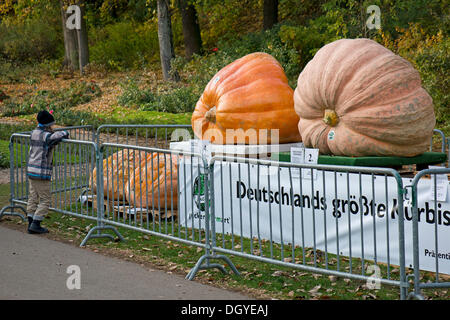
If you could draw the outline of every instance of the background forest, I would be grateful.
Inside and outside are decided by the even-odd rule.
[[[319,48],[336,39],[366,37],[377,41],[408,60],[419,70],[424,86],[433,98],[438,122],[436,127],[450,134],[449,90],[449,2],[436,0],[223,0],[89,0],[84,1],[28,0],[1,0],[0,5],[0,115],[5,119],[32,120],[37,109],[46,107],[55,111],[60,124],[71,125],[83,123],[98,124],[107,122],[124,123],[190,123],[190,115],[206,84],[215,73],[230,62],[251,52],[262,51],[273,55],[284,67],[291,86],[295,88],[298,75]],[[63,31],[62,17],[67,6],[76,3],[83,8],[85,49],[82,75],[79,69],[79,51],[67,52],[68,38]],[[168,69],[160,58],[161,35],[158,38],[158,23],[165,22],[171,33],[167,43],[169,52]],[[369,5],[380,6],[380,29],[368,29],[365,22],[371,17],[366,11]],[[157,15],[163,6],[168,8],[168,19]]]

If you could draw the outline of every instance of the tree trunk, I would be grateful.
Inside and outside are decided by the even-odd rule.
[[[173,39],[171,23],[168,0],[157,0],[158,24],[158,33],[160,52],[160,56],[164,80],[170,80],[179,81],[179,74],[170,74],[171,66],[171,60],[175,57],[173,43]]]
[[[77,37],[76,30],[71,30],[66,27],[66,22],[68,18],[67,9],[67,4],[62,0],[60,1],[62,22],[63,27],[64,41],[65,55],[63,65],[75,70],[78,68],[78,54]]]
[[[272,28],[278,21],[278,0],[264,0],[263,9],[263,28],[264,30],[268,30]]]
[[[78,31],[77,29],[77,34],[79,54],[79,63],[80,73],[83,74],[84,67],[89,63],[89,51],[88,42],[87,27],[85,17],[85,2],[86,1],[82,0],[77,2],[77,3],[81,10],[81,27]]]
[[[200,54],[202,49],[202,43],[199,23],[198,20],[197,12],[194,5],[188,3],[188,0],[179,0],[178,3],[182,18],[183,33],[185,48],[185,54],[187,59],[190,60],[194,54]]]

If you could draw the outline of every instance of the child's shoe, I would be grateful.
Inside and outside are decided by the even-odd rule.
[[[35,220],[33,220],[28,231],[31,234],[39,234],[48,233],[48,229],[41,227],[41,221]]]
[[[28,229],[27,227],[28,231],[30,231],[30,227],[33,221],[33,217],[29,216],[27,217],[28,219]]]

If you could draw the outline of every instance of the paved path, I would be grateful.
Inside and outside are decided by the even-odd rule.
[[[240,294],[212,287],[193,281],[189,281],[178,275],[165,273],[164,271],[147,269],[137,264],[106,256],[84,249],[48,239],[43,237],[9,229],[0,225],[0,299],[120,299],[140,299],[163,300],[168,299],[219,300],[237,300],[250,298]],[[71,274],[66,273],[69,265],[77,265],[80,269],[80,279],[81,289],[68,290],[66,283]]]

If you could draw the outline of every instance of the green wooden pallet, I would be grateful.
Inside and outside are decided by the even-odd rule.
[[[373,156],[359,157],[331,156],[327,155],[319,155],[318,164],[354,166],[375,167],[400,167],[406,165],[417,165],[421,167],[443,163],[447,162],[447,156],[445,153],[435,152],[427,152],[414,157],[394,157],[390,156],[382,157]],[[279,157],[278,161],[285,162],[290,162],[290,152],[281,152],[279,153],[274,153],[270,156],[272,160],[277,160],[277,154]]]

